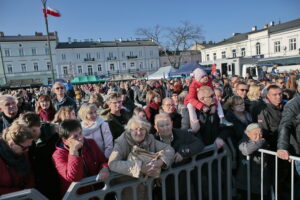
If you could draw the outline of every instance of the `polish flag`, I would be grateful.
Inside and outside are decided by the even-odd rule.
[[[47,13],[49,15],[51,15],[55,17],[60,17],[61,15],[59,11],[51,8],[49,6],[47,9],[43,9],[44,16],[46,17]]]

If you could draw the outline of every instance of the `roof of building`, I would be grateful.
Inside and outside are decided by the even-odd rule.
[[[268,28],[266,28],[258,30],[245,33],[238,33],[234,35],[234,36],[227,39],[225,39],[222,41],[209,46],[206,46],[206,49],[227,44],[235,43],[241,41],[246,40],[248,39],[248,35],[266,30],[267,29],[269,34],[272,34],[288,30],[298,28],[300,27],[300,19],[296,19],[291,21],[283,23],[282,23],[272,26],[268,26]]]
[[[123,47],[142,46],[158,46],[158,44],[150,40],[133,40],[131,41],[104,41],[98,42],[100,41],[79,42],[62,42],[58,43],[56,47],[57,49],[76,48],[92,48],[111,47]]]
[[[6,36],[2,33],[4,32],[0,32],[0,42],[13,42],[30,41],[47,41],[47,35],[44,35],[41,33],[36,32],[35,35],[24,35],[10,36]],[[52,40],[57,40],[57,38],[56,34],[52,32],[53,33],[49,33],[49,39]]]

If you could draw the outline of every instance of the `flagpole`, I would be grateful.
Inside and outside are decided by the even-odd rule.
[[[44,16],[46,28],[47,35],[47,39],[49,50],[50,59],[50,63],[52,75],[52,83],[53,85],[55,80],[54,71],[53,62],[52,58],[52,54],[50,42],[49,31],[48,26],[48,22],[46,10],[47,8],[46,9],[46,4],[47,0],[41,0],[43,5],[44,10],[45,12],[44,11]]]

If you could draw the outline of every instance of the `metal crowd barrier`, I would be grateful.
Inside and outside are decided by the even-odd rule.
[[[108,199],[113,199],[122,200],[122,195],[126,192],[131,191],[132,199],[135,200],[139,199],[138,192],[140,190],[139,186],[143,185],[145,189],[147,198],[149,200],[153,199],[153,192],[154,186],[160,188],[158,193],[160,193],[160,199],[165,200],[167,199],[167,194],[173,193],[175,200],[179,200],[180,197],[179,192],[183,189],[181,181],[185,181],[185,199],[189,200],[193,199],[204,200],[232,200],[232,154],[228,146],[225,144],[223,148],[217,149],[215,145],[210,145],[205,147],[202,152],[197,155],[192,157],[189,162],[176,167],[172,167],[169,169],[162,172],[159,178],[149,178],[145,180],[136,179],[115,173],[111,173],[109,179],[105,182],[97,181],[95,176],[90,177],[83,179],[79,182],[73,182],[68,189],[62,200],[75,200],[98,199],[105,200],[108,196]],[[43,200],[48,199],[34,189],[29,189],[0,196],[0,200],[17,199],[25,200],[26,199]],[[93,188],[93,190],[85,193],[78,192],[86,187]],[[166,184],[166,179],[171,176],[174,177],[173,182]],[[192,188],[194,188],[194,197],[192,197]],[[168,189],[170,185],[175,188]],[[94,186],[98,184],[103,184],[100,186]],[[182,172],[184,176],[182,180]]]
[[[47,198],[38,191],[35,189],[28,189],[24,190],[7,194],[3,195],[0,195],[0,200],[47,200]]]
[[[275,200],[278,200],[278,160],[277,153],[273,151],[263,149],[259,149],[259,152],[261,152],[261,196],[261,200],[265,199],[264,198],[263,187],[264,189],[264,154],[275,156],[275,192],[274,196]],[[295,171],[294,161],[300,161],[300,157],[290,156],[289,157],[289,158],[291,161],[291,200],[294,200],[294,169]],[[250,176],[251,178],[250,169],[250,156],[247,156],[247,200],[251,200],[251,193]]]
[[[161,199],[166,200],[167,193],[174,192],[175,198],[177,200],[179,199],[179,174],[185,171],[186,189],[187,200],[192,199],[190,192],[193,186],[197,185],[196,195],[199,200],[225,199],[230,200],[232,199],[232,182],[231,178],[232,168],[231,163],[232,163],[230,150],[226,145],[220,150],[217,149],[215,145],[210,145],[205,147],[201,153],[193,157],[189,163],[163,171],[158,179],[152,178],[148,178],[147,180],[133,179],[133,178],[127,181],[122,181],[114,185],[113,182],[125,176],[113,173],[110,177],[104,184],[103,188],[83,194],[78,194],[77,192],[80,188],[93,185],[97,183],[96,176],[86,178],[78,182],[73,182],[62,200],[80,200],[93,198],[104,199],[110,194],[114,195],[117,200],[122,200],[122,192],[129,188],[132,193],[132,199],[137,200],[138,196],[137,192],[140,185],[143,184],[146,189],[147,200],[153,199],[153,186],[159,179],[161,191]],[[174,189],[171,191],[167,191],[166,179],[170,176],[174,176]],[[224,184],[222,172],[226,168],[226,180]],[[197,178],[195,185],[191,184],[191,179]],[[203,173],[202,169],[207,167],[208,173]],[[205,183],[201,179],[206,176],[208,181]],[[203,189],[204,184],[208,184],[208,189]],[[192,178],[191,173],[195,175],[194,171],[198,175]],[[205,153],[211,153],[211,155],[206,156]],[[217,162],[217,165],[213,165],[213,162]],[[217,182],[217,185],[213,185],[213,182]],[[221,162],[223,158],[225,162]],[[203,193],[207,193],[205,197]],[[225,193],[225,197],[221,195]]]

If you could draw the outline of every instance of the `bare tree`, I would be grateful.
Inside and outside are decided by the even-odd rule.
[[[160,25],[156,24],[153,28],[138,28],[136,31],[136,35],[138,35],[153,39],[153,40],[159,44],[159,40],[161,36],[161,32],[162,34],[163,29]]]
[[[164,28],[160,25],[156,25],[152,28],[141,28],[137,29],[136,34],[142,36],[148,37],[149,38],[153,38],[160,46],[161,50],[165,56],[167,56],[169,61],[173,67],[178,68],[180,67],[183,54],[189,49],[190,49],[192,45],[199,42],[204,39],[202,30],[201,26],[192,24],[188,21],[182,21],[178,27],[170,27]],[[166,33],[163,36],[162,33]]]

